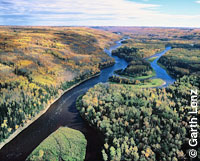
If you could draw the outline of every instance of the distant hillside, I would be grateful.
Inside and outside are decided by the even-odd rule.
[[[70,87],[74,84],[84,79],[86,79],[100,72],[100,68],[112,65],[115,61],[102,51],[102,50],[114,41],[119,39],[119,35],[111,33],[83,27],[15,27],[1,26],[0,29],[0,114],[0,143],[12,133],[42,110],[48,104],[66,89]]]

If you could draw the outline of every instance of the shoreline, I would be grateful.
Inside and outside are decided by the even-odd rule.
[[[79,82],[73,85],[69,88],[65,90],[60,94],[51,102],[48,104],[46,104],[46,108],[45,106],[43,110],[42,110],[35,116],[30,120],[26,120],[28,121],[23,125],[25,126],[21,126],[6,139],[2,142],[0,144],[0,150],[8,143],[14,139],[19,134],[28,127],[46,112],[51,106],[53,104],[59,99],[67,92],[72,89],[84,82],[91,79],[99,76],[100,74],[100,72],[98,73],[83,80],[82,80]]]
[[[160,87],[164,88],[162,87],[167,84],[167,82],[163,80],[164,81],[162,85]]]

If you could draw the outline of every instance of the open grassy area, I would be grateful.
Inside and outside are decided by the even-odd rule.
[[[149,62],[153,62],[157,57],[153,57],[151,58],[148,59]]]
[[[159,78],[155,79],[139,80],[137,80],[129,78],[121,77],[117,76],[113,76],[109,78],[109,82],[112,84],[124,84],[133,86],[137,88],[149,88],[163,86],[161,85],[166,84],[164,83],[166,82],[161,79],[157,79]]]
[[[61,127],[56,131],[44,140],[29,156],[26,160],[27,161],[76,161],[82,161],[85,159],[86,149],[87,142],[84,135],[80,132],[76,130],[64,127]]]
[[[162,86],[165,82],[161,79],[150,79],[149,82],[139,83],[141,84],[135,85],[134,86],[134,87],[139,88],[149,88]]]

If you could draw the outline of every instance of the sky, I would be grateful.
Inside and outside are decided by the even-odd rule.
[[[4,25],[49,26],[150,26],[173,27],[200,27],[200,0],[0,0],[0,25]]]

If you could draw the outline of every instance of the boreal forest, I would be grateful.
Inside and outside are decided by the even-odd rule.
[[[27,127],[39,116],[43,117],[43,113],[57,100],[63,101],[62,95],[69,93],[72,88],[79,87],[75,92],[86,91],[77,96],[73,95],[68,97],[75,102],[71,103],[75,110],[65,109],[70,111],[72,115],[76,113],[86,128],[98,135],[95,142],[91,141],[88,133],[72,127],[62,127],[66,124],[55,125],[57,129],[38,142],[38,146],[31,149],[23,156],[27,161],[66,160],[88,160],[98,154],[95,160],[112,161],[191,161],[189,153],[190,148],[189,141],[200,140],[199,129],[199,123],[195,127],[196,133],[191,132],[191,121],[194,117],[199,118],[200,111],[198,105],[195,110],[191,106],[192,90],[198,92],[194,97],[197,105],[199,102],[200,78],[200,29],[192,28],[165,28],[143,27],[31,27],[0,26],[0,148],[0,158],[9,158],[9,150],[2,149]],[[127,66],[123,68],[114,68],[122,59]],[[197,144],[194,148],[198,153],[196,160],[200,159],[200,148]],[[101,81],[105,72],[110,72],[107,81]],[[99,142],[96,149],[91,150],[90,146]],[[87,90],[80,86],[84,83],[89,86]],[[159,72],[164,73],[165,77],[159,76]],[[190,111],[197,112],[191,115]],[[98,153],[89,153],[96,150]],[[93,85],[92,80],[96,81]],[[68,104],[67,100],[64,104]],[[57,112],[55,109],[55,117]]]

